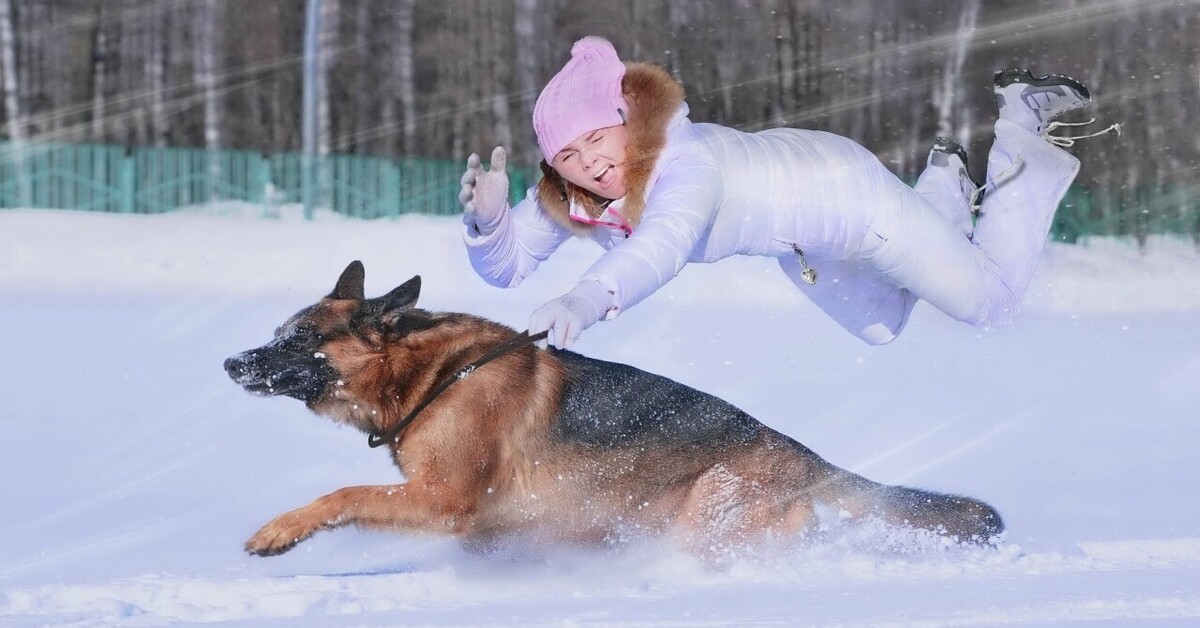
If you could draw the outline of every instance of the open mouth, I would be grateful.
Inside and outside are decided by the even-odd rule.
[[[303,383],[299,378],[293,377],[278,377],[258,380],[249,380],[236,382],[248,392],[260,396],[270,396],[285,395],[300,387]]]
[[[231,378],[246,391],[258,396],[276,396],[283,395],[292,396],[316,388],[318,379],[315,373],[303,368],[286,368],[267,374],[235,366],[230,371]]]
[[[593,179],[598,183],[605,185],[611,180],[611,176],[609,176],[613,171],[613,165],[608,165],[597,175]]]

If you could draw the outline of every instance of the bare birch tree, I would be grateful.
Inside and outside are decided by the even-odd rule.
[[[333,83],[332,76],[335,66],[335,57],[338,53],[340,21],[340,0],[321,0],[320,8],[319,51],[319,61],[315,88],[317,101],[316,116],[317,131],[316,135],[317,177],[316,203],[321,206],[332,207],[333,178],[333,164],[329,158],[332,151],[333,125],[332,87]]]
[[[320,53],[320,63],[317,76],[317,93],[318,97],[317,114],[318,127],[317,140],[317,151],[320,156],[327,156],[331,152],[333,128],[331,95],[332,73],[335,66],[334,56],[338,54],[340,19],[340,0],[321,0],[321,18],[319,41]]]
[[[415,0],[398,0],[396,8],[395,21],[396,26],[395,55],[397,94],[401,108],[402,131],[398,148],[399,153],[412,153],[416,143],[417,124],[416,117],[416,91],[414,65]]]
[[[99,142],[105,141],[106,105],[107,80],[108,72],[108,57],[110,49],[105,26],[107,21],[103,3],[97,0],[94,7],[95,20],[93,29],[92,62],[92,86],[91,133],[92,141]]]
[[[774,10],[775,72],[775,83],[774,98],[772,104],[771,124],[785,127],[788,123],[790,104],[794,97],[795,73],[794,41],[795,37],[792,20],[792,2],[788,0],[779,0]]]
[[[25,135],[19,88],[20,83],[15,50],[16,42],[14,35],[12,4],[12,0],[0,0],[0,69],[3,73],[4,102],[7,125],[7,134],[10,140],[16,144],[23,142]]]
[[[195,22],[196,36],[194,68],[195,81],[201,88],[203,94],[204,112],[203,128],[204,144],[209,153],[209,181],[218,182],[222,180],[221,164],[217,151],[221,146],[222,109],[218,100],[217,77],[219,70],[218,62],[220,46],[219,23],[219,9],[217,0],[199,0],[195,6]],[[214,199],[219,198],[219,188],[215,188],[211,193]]]
[[[55,24],[59,15],[64,10],[56,3],[37,3],[37,25],[30,28],[40,34],[39,38],[43,40],[40,46],[39,63],[30,69],[40,75],[36,82],[37,86],[31,108],[27,113],[30,118],[31,133],[35,137],[59,138],[70,116],[65,105],[71,100],[76,81],[72,80],[69,48],[61,43],[62,38],[56,31]]]
[[[514,18],[516,93],[517,115],[519,122],[517,129],[523,129],[511,149],[513,163],[534,163],[539,159],[536,138],[532,131],[531,121],[534,102],[539,91],[538,80],[538,67],[535,42],[539,41],[536,16],[539,9],[539,0],[515,0]]]
[[[506,19],[499,3],[487,2],[485,12],[487,26],[484,31],[484,57],[491,70],[487,72],[491,104],[493,144],[511,148],[513,142],[512,123],[509,104],[510,96],[508,87],[511,68],[508,54],[510,38],[505,36],[510,30],[501,26],[512,22]]]
[[[360,152],[372,144],[368,139],[372,120],[371,112],[378,99],[367,97],[376,84],[377,78],[372,73],[362,70],[353,73],[353,81],[352,120],[349,131],[350,140],[338,143],[337,150],[345,152]],[[372,45],[373,6],[371,0],[356,0],[354,17],[354,37],[355,65],[360,68],[370,67],[376,57],[376,51]]]
[[[22,52],[17,56],[24,60],[18,64],[24,70],[18,72],[21,85],[18,89],[21,99],[21,113],[26,138],[35,139],[42,130],[42,121],[37,118],[38,109],[46,106],[50,100],[49,85],[54,68],[49,62],[48,56],[52,46],[45,34],[50,24],[51,6],[45,3],[25,0],[18,10],[21,17],[23,36],[19,42],[19,48]]]
[[[11,0],[0,0],[0,66],[3,76],[4,97],[8,136],[10,143],[12,159],[17,181],[17,203],[22,207],[30,205],[32,197],[25,160],[25,138],[24,121],[19,90],[20,84],[15,52],[16,43],[14,38],[13,19]]]
[[[937,135],[956,138],[965,145],[970,143],[970,122],[963,120],[959,83],[979,14],[979,0],[965,0],[960,3],[961,11],[956,29],[934,95],[934,105],[937,112]]]
[[[148,80],[148,95],[150,115],[150,123],[149,135],[153,145],[161,147],[168,145],[170,122],[167,113],[165,101],[165,83],[167,67],[166,48],[169,40],[167,36],[167,19],[176,19],[165,11],[157,11],[151,15],[149,31],[145,41],[146,47],[144,54],[145,74]]]
[[[454,95],[448,108],[452,113],[449,148],[450,155],[455,158],[461,158],[464,154],[469,141],[466,137],[469,116],[473,115],[471,103],[476,101],[478,94],[477,87],[479,80],[472,81],[471,67],[478,57],[477,21],[475,11],[467,10],[460,18],[453,20],[452,33],[466,41],[465,54],[454,55],[450,62],[450,80],[449,93]],[[471,141],[471,145],[478,143],[482,145],[487,142],[480,137],[479,142]]]

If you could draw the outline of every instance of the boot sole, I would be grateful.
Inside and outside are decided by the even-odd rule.
[[[968,157],[964,148],[956,141],[952,139],[939,136],[935,138],[935,142],[931,148],[931,150],[947,154],[954,154],[958,156],[965,166],[968,162]]]
[[[1080,81],[1067,75],[1059,74],[1050,74],[1035,78],[1028,69],[1004,69],[994,73],[994,83],[997,88],[1001,88],[1018,83],[1027,84],[1037,87],[1061,86],[1066,87],[1076,92],[1086,101],[1090,102],[1090,90]]]
[[[967,153],[962,145],[955,140],[939,136],[935,140],[931,148],[932,152],[937,152],[948,155],[953,154],[958,156],[964,167],[968,169],[968,177],[973,187],[977,189],[982,186],[969,175],[969,163]],[[977,202],[981,202],[984,195],[982,191],[978,194]]]

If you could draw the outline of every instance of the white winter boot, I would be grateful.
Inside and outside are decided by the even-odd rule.
[[[967,200],[973,213],[977,210],[982,201],[983,187],[970,176],[968,166],[968,155],[963,146],[955,140],[938,136],[935,140],[928,155],[927,167],[936,167],[945,168],[954,175],[957,180],[963,198]]]
[[[1056,74],[1035,77],[1026,69],[1005,69],[994,73],[994,90],[999,108],[999,117],[1013,122],[1038,135],[1043,135],[1052,121],[1066,112],[1087,107],[1091,102],[1089,89],[1079,81],[1066,75]]]
[[[1056,122],[1057,118],[1067,112],[1087,107],[1091,102],[1090,91],[1081,81],[1059,73],[1035,77],[1026,69],[1003,69],[994,74],[994,91],[999,109],[999,118],[1010,121],[1060,147],[1072,146],[1076,140],[1096,136],[1115,131],[1120,136],[1120,124],[1114,124],[1098,132],[1081,136],[1050,135],[1051,131],[1063,126],[1086,126],[1095,120],[1079,123]]]

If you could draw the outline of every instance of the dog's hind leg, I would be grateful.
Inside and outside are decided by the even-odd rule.
[[[786,509],[783,518],[782,523],[776,535],[782,538],[798,536],[808,531],[814,520],[814,508],[810,500],[796,500]]]
[[[456,499],[448,494],[444,486],[438,495],[409,483],[399,485],[346,487],[319,498],[307,505],[279,516],[264,526],[246,542],[245,549],[251,554],[266,556],[282,554],[319,531],[350,525],[381,529],[406,529],[456,535],[470,528],[473,510],[468,500]]]
[[[760,540],[783,526],[785,519],[784,512],[772,498],[769,486],[763,483],[757,474],[740,472],[736,467],[719,462],[705,471],[696,478],[682,505],[675,532],[686,549],[692,554],[705,560],[718,562],[753,546]]]
[[[812,524],[814,511],[811,496],[795,487],[796,479],[801,473],[789,459],[777,459],[768,451],[765,456],[736,457],[708,468],[694,480],[680,509],[674,532],[687,550],[701,559],[719,562],[746,551],[752,551],[762,542],[772,539],[787,539],[802,533]]]

